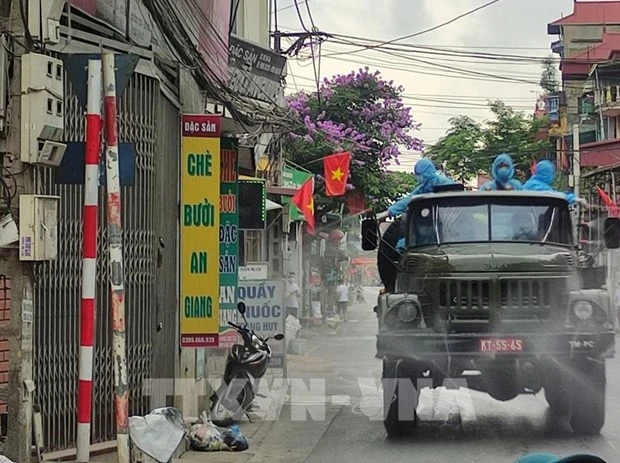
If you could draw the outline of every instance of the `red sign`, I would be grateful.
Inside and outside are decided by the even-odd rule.
[[[480,352],[522,352],[524,349],[524,341],[520,339],[514,338],[488,338],[484,339],[479,339],[479,348]]]
[[[196,137],[202,137],[215,138],[220,137],[221,131],[221,116],[217,115],[195,114],[184,114],[182,117],[182,130],[183,136]]]

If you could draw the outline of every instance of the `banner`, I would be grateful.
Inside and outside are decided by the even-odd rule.
[[[199,114],[182,116],[181,189],[181,250],[180,263],[181,267],[180,305],[181,309],[180,336],[181,347],[217,347],[219,331],[219,280],[220,180],[220,141],[221,125],[220,116]]]
[[[285,166],[282,172],[282,187],[291,188],[299,189],[313,174]],[[291,201],[291,197],[286,196],[282,196],[281,202],[284,206],[289,205],[289,220],[292,222],[300,220],[304,220],[303,214],[299,210]]]
[[[238,313],[236,309],[239,262],[239,220],[238,185],[238,150],[237,139],[231,138],[222,138],[221,143],[220,206],[220,229],[219,238],[220,248],[219,271],[220,278],[219,319],[219,337],[218,348],[229,348],[237,342],[237,332],[228,325],[228,321],[238,322]]]
[[[238,292],[239,300],[246,303],[246,317],[250,328],[262,337],[273,336],[278,333],[284,334],[285,323],[284,296],[285,282],[281,280],[247,280],[239,281]],[[285,368],[285,341],[277,341],[270,339],[269,344],[272,351],[272,357],[267,367],[275,368]]]

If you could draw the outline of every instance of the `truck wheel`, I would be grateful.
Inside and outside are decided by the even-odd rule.
[[[605,422],[605,409],[606,375],[604,360],[595,361],[589,360],[583,360],[574,365],[573,372],[574,377],[571,386],[571,414],[570,423],[576,435],[586,436],[599,434]]]
[[[417,423],[417,414],[416,409],[418,401],[418,397],[413,381],[409,381],[408,378],[398,378],[398,374],[397,363],[384,360],[383,365],[384,424],[388,437],[403,437],[412,434]]]
[[[389,225],[381,237],[379,242],[377,263],[379,274],[382,282],[385,288],[386,292],[391,293],[395,292],[397,273],[398,268],[397,264],[401,256],[400,252],[396,251],[396,246],[402,235],[401,224],[400,218]]]
[[[550,365],[546,370],[547,374],[544,381],[544,395],[552,414],[558,416],[567,416],[570,411],[570,388],[568,383],[571,379],[567,377],[566,372],[554,365]]]

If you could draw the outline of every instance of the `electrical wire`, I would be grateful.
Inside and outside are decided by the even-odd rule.
[[[427,29],[390,40],[382,42],[377,45],[367,46],[350,52],[350,54],[365,50],[365,49],[374,48],[395,43],[404,40],[420,36],[439,29],[455,22],[463,18],[492,5],[499,2],[501,0],[492,0],[486,3],[466,12],[455,17],[447,21]]]
[[[279,9],[276,9],[276,12],[279,12],[287,10],[295,7],[296,6],[295,4],[291,4],[291,5],[286,6]],[[301,3],[307,3],[308,0],[301,0]]]

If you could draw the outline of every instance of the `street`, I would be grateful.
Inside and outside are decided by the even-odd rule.
[[[367,381],[380,378],[380,361],[374,358],[376,321],[372,308],[377,288],[366,288],[366,305],[358,304],[349,309],[350,321],[341,326],[339,335],[316,339],[303,357],[292,358],[289,377],[326,378],[325,419],[291,420],[294,408],[322,402],[321,394],[310,393],[302,398],[291,393],[291,408],[284,406],[279,420],[275,421],[252,462],[265,457],[280,461],[332,462],[379,461],[415,461],[512,462],[525,453],[541,451],[567,455],[573,453],[593,453],[611,462],[620,460],[620,405],[617,385],[620,378],[620,361],[614,359],[608,363],[607,421],[601,436],[590,438],[575,438],[556,429],[547,417],[547,405],[542,393],[532,396],[521,396],[509,402],[497,402],[484,394],[467,390],[449,391],[442,388],[433,394],[427,389],[422,392],[419,409],[421,420],[414,437],[400,440],[387,440],[380,416],[372,416],[382,395]],[[435,400],[434,411],[428,404]]]

